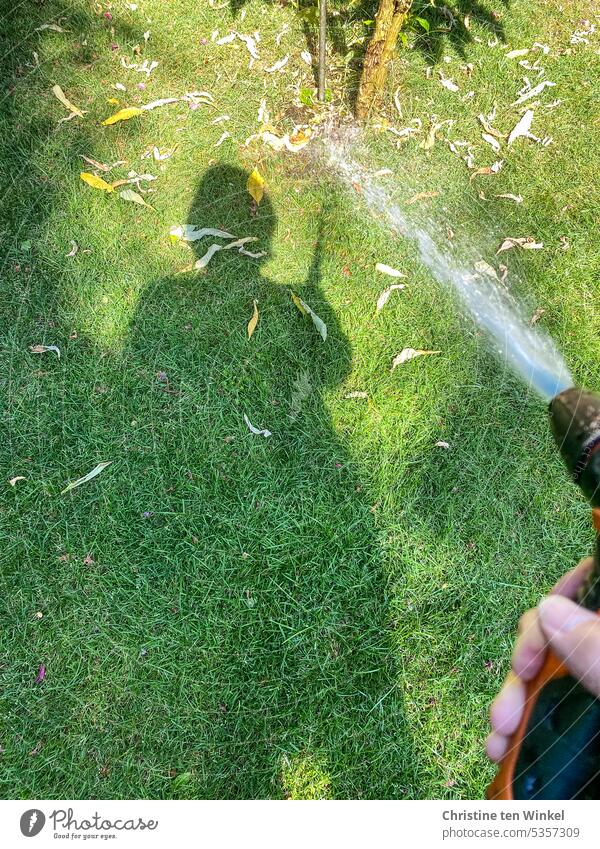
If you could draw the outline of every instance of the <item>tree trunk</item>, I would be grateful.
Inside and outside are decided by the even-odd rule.
[[[375,19],[375,27],[364,58],[363,67],[355,108],[356,117],[362,119],[366,117],[383,93],[387,77],[389,63],[394,53],[399,33],[411,7],[413,0],[380,0]]]

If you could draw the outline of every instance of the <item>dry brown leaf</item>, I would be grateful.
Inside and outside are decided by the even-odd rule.
[[[515,247],[519,247],[526,250],[538,250],[544,247],[543,242],[536,242],[533,237],[506,237],[496,252],[498,254],[505,251],[513,249]]]

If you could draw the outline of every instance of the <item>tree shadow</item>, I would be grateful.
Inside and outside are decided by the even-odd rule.
[[[415,40],[415,46],[423,55],[428,64],[434,65],[440,62],[447,47],[452,48],[462,59],[466,59],[466,47],[475,41],[470,23],[475,22],[488,33],[490,37],[506,43],[506,34],[501,14],[493,11],[475,0],[455,0],[440,6],[434,5],[426,0],[416,0],[412,9],[412,28],[418,34]],[[430,28],[426,31],[417,18],[425,20]],[[508,11],[510,0],[502,0],[502,4]]]

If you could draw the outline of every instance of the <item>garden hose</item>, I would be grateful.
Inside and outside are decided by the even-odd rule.
[[[518,728],[510,740],[508,750],[487,793],[488,799],[505,800],[559,800],[600,798],[600,702],[570,675],[565,665],[549,650],[542,669],[535,678],[526,684],[526,706]],[[592,506],[592,517],[597,534],[593,568],[577,599],[582,606],[600,613],[600,395],[572,387],[560,393],[550,402],[549,411],[553,436],[570,473]]]

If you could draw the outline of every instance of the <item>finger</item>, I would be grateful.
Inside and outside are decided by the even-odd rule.
[[[487,738],[486,743],[486,751],[489,758],[494,761],[497,762],[501,761],[507,751],[508,745],[508,739],[505,737],[493,731]]]
[[[575,599],[579,589],[586,579],[593,566],[593,558],[589,557],[580,561],[578,565],[561,577],[550,592],[553,595],[561,595],[571,599]]]
[[[600,699],[600,619],[597,614],[585,609],[571,601],[560,597],[550,596],[539,604],[540,624],[547,636],[552,648],[560,659],[564,661],[570,672],[583,683],[586,688]]]
[[[525,681],[530,680],[540,671],[544,661],[547,645],[547,640],[539,625],[537,608],[524,613],[519,622],[519,634],[513,651],[512,664],[513,672]]]
[[[525,687],[519,677],[510,671],[502,688],[492,704],[490,711],[490,719],[493,730],[500,735],[509,736],[515,732],[518,726],[523,712],[525,701]]]

